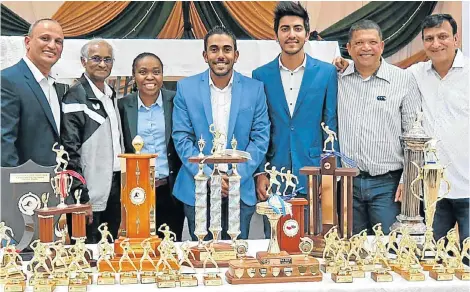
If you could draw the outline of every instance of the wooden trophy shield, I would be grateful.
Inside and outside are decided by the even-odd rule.
[[[54,175],[54,166],[47,167],[41,166],[30,160],[25,163],[17,167],[1,167],[1,183],[0,217],[3,222],[13,230],[14,235],[12,239],[12,243],[16,244],[16,248],[21,251],[28,248],[30,243],[39,237],[39,231],[38,218],[36,212],[41,207],[41,195],[44,193],[49,193],[48,206],[56,206],[60,200],[54,194],[51,184],[51,179]],[[58,223],[60,214],[53,217],[55,235],[60,230]]]

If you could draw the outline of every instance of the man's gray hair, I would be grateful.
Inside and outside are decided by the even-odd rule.
[[[110,49],[111,53],[111,57],[114,57],[113,50],[113,48],[110,43],[108,43],[105,39],[99,38],[94,38],[86,43],[86,44],[82,46],[81,51],[81,58],[89,59],[89,47],[96,44],[103,43],[107,44]]]
[[[348,41],[349,43],[352,39],[353,34],[355,31],[364,30],[368,30],[373,29],[377,31],[381,40],[383,39],[382,32],[380,26],[376,23],[374,21],[365,19],[366,20],[361,20],[353,24],[350,29],[348,35]]]
[[[60,23],[53,19],[49,18],[44,18],[42,19],[36,20],[35,22],[31,24],[29,28],[28,33],[27,35],[31,37],[34,29],[39,23],[49,21],[49,22],[53,22],[57,24],[62,28],[60,24]]]

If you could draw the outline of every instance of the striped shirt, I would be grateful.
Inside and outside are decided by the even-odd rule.
[[[357,162],[357,166],[361,171],[368,172],[373,176],[384,174],[390,171],[402,169],[404,164],[404,156],[399,137],[403,133],[412,127],[416,112],[421,106],[420,94],[416,82],[411,73],[389,64],[382,58],[380,68],[372,75],[364,80],[356,70],[352,62],[344,72],[338,75],[338,136],[341,152],[345,155]]]
[[[424,116],[423,125],[428,135],[439,140],[437,144],[438,156],[442,165],[447,166],[444,173],[451,185],[450,193],[445,197],[451,199],[470,198],[469,144],[470,134],[469,136],[470,110],[469,101],[470,91],[469,86],[470,68],[469,59],[465,57],[461,51],[457,51],[453,64],[446,76],[442,79],[433,68],[431,61],[418,63],[407,69],[415,77],[422,95]],[[446,184],[441,184],[440,196],[447,190]]]

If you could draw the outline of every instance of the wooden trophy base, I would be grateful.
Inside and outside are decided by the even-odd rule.
[[[179,280],[180,287],[194,287],[198,286],[198,280],[195,274],[181,274],[180,273],[178,281]]]
[[[212,256],[217,263],[219,267],[229,267],[229,261],[237,259],[237,255],[233,247],[230,243],[219,242],[213,244],[215,252]],[[195,246],[190,249],[194,253],[194,258],[189,259],[195,268],[203,268],[204,261],[207,257],[207,253],[205,249]],[[214,268],[215,266],[208,260],[206,264],[206,268]],[[185,265],[190,266],[186,262]]]
[[[68,291],[71,292],[86,292],[87,290],[88,281],[83,279],[77,278],[73,278],[75,279],[70,279],[70,283],[68,287]]]
[[[225,273],[227,281],[231,284],[252,284],[275,283],[300,282],[317,282],[322,280],[322,274],[319,270],[319,265],[318,260],[311,257],[306,258],[302,255],[291,255],[291,264],[262,264],[259,260],[255,259],[232,260],[229,264],[229,270]]]
[[[129,238],[129,242],[132,249],[136,255],[138,257],[143,254],[143,249],[141,245],[142,241],[146,240],[148,238]],[[155,235],[150,237],[150,241],[149,241],[151,245],[153,250],[158,257],[159,254],[158,247],[161,242],[161,239],[157,236]],[[119,256],[123,254],[123,251],[121,247],[120,248],[120,243],[125,239],[127,238],[120,236],[114,243],[114,250],[116,255]]]
[[[371,273],[371,278],[376,282],[391,282],[393,281],[393,277],[390,273],[386,272],[384,273],[380,273],[373,271]]]
[[[140,279],[140,283],[143,284],[151,284],[156,283],[157,279],[156,273],[153,271],[143,271],[145,272],[141,272]]]
[[[432,278],[437,281],[449,281],[453,280],[453,274],[446,271],[431,270],[430,272],[429,270],[429,276]]]
[[[412,282],[419,281],[423,281],[425,280],[425,276],[424,274],[420,272],[416,272],[410,273],[410,271],[406,270],[402,270],[400,274],[405,280]]]
[[[336,268],[335,264],[333,260],[327,260],[322,264],[321,264],[320,268],[323,273],[334,273],[336,269]]]
[[[120,267],[119,266],[120,257],[116,257],[109,260],[112,264],[112,268],[104,261],[100,261],[97,269],[101,272],[115,272],[113,271],[119,272]],[[124,260],[122,263],[122,272],[131,272],[136,270],[136,268],[140,270],[140,262],[141,258],[139,257],[134,258],[131,254],[130,258],[135,267],[134,268],[128,260]],[[157,271],[150,261],[145,260],[142,265],[142,271]],[[169,263],[173,270],[179,270],[180,266],[177,262],[172,261],[168,260]],[[156,267],[158,262],[161,257],[155,257],[151,256],[153,262]],[[159,264],[158,271],[162,271],[166,268],[163,264]]]
[[[33,291],[38,292],[53,292],[56,287],[55,282],[51,279],[40,279],[39,281],[38,279],[34,285],[34,287]]]
[[[341,274],[336,273],[332,273],[331,275],[331,279],[336,283],[352,283],[353,281],[353,277],[351,273]]]
[[[138,282],[137,271],[131,271],[127,272],[124,272],[120,273],[120,278],[119,283],[122,285],[134,284],[138,284]]]
[[[460,280],[466,281],[470,281],[470,270],[464,269],[459,269],[455,271],[455,276]]]

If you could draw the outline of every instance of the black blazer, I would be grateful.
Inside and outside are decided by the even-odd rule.
[[[170,190],[172,191],[177,174],[181,166],[181,162],[176,152],[171,134],[172,132],[172,123],[173,99],[175,95],[174,91],[168,90],[161,88],[165,123],[165,140],[167,148],[167,156],[169,168],[169,180]],[[125,151],[127,153],[134,153],[134,149],[132,145],[132,141],[137,134],[138,112],[138,96],[136,91],[118,100],[118,106],[121,119]]]
[[[1,166],[5,166],[12,167],[20,165],[31,159],[37,164],[45,166],[51,166],[56,164],[56,154],[52,151],[52,147],[55,142],[60,142],[59,128],[57,129],[49,103],[41,88],[23,59],[13,66],[1,71]],[[66,85],[56,83],[55,87],[57,92],[60,106],[62,106],[62,98],[66,89]]]

